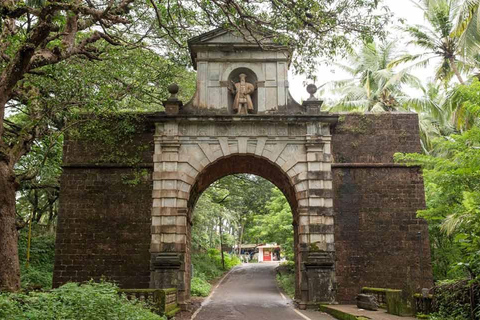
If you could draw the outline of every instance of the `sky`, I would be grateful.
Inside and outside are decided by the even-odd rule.
[[[391,11],[394,15],[393,20],[405,19],[405,23],[412,25],[426,23],[421,10],[414,5],[410,0],[384,0],[383,4],[389,7]],[[318,86],[331,81],[347,79],[349,75],[333,66],[319,66],[317,74],[317,80],[315,84]],[[289,81],[290,91],[295,100],[299,102],[307,99],[309,95],[306,91],[304,83],[306,80],[305,76],[295,76],[290,70]],[[423,82],[427,82],[428,78],[433,74],[432,67],[424,69],[418,69],[413,72],[411,72]],[[389,30],[393,37],[402,37],[401,31],[395,30],[392,25]],[[420,93],[412,89],[411,93],[408,89],[407,93],[413,95],[417,95]],[[319,97],[319,98],[327,99],[331,96],[327,93],[327,97]]]

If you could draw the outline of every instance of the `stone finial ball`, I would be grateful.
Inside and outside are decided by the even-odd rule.
[[[171,84],[170,84],[167,89],[170,94],[175,95],[179,92],[179,86],[175,83]]]
[[[309,94],[313,96],[317,91],[317,88],[315,84],[309,84],[306,89]]]

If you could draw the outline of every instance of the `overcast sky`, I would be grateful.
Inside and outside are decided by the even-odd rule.
[[[399,19],[405,19],[405,24],[425,24],[425,22],[422,11],[418,8],[409,0],[383,0],[384,5],[388,6],[394,15],[393,19],[396,21]],[[321,66],[318,71],[316,84],[320,85],[333,80],[347,79],[348,75],[334,66]],[[290,88],[292,96],[299,102],[303,99],[304,100],[309,96],[305,89],[304,83],[306,79],[304,76],[294,76],[291,72],[290,77]],[[431,78],[432,72],[431,66],[429,69],[419,69],[413,72],[414,75],[418,77],[424,82]],[[402,37],[401,33],[390,26],[390,32],[393,38],[398,37],[400,40]],[[417,94],[413,90],[410,94]],[[400,24],[396,23],[394,24],[398,26]]]

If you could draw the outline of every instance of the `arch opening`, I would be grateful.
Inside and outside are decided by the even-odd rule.
[[[211,185],[223,178],[234,175],[242,174],[246,174],[260,177],[270,182],[271,187],[276,186],[286,199],[291,210],[291,222],[293,226],[293,260],[295,263],[295,297],[299,299],[300,293],[300,270],[299,266],[300,260],[298,256],[298,203],[294,185],[288,176],[275,164],[264,158],[252,155],[242,155],[236,154],[221,158],[210,164],[201,171],[197,176],[194,184],[191,189],[187,207],[187,215],[189,223],[187,229],[187,257],[186,283],[188,287],[185,294],[189,295],[190,291],[190,282],[192,274],[191,270],[192,230],[194,222],[194,214],[195,208],[200,197]]]

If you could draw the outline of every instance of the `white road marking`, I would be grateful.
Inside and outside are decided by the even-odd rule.
[[[294,312],[295,312],[300,316],[306,320],[313,320],[303,314],[299,311],[294,308],[293,307]]]
[[[291,307],[295,313],[296,313],[304,319],[307,320],[313,320],[303,314],[299,311],[293,306],[291,306]],[[280,289],[277,283],[277,289],[279,293],[284,300],[288,300],[287,299]]]

